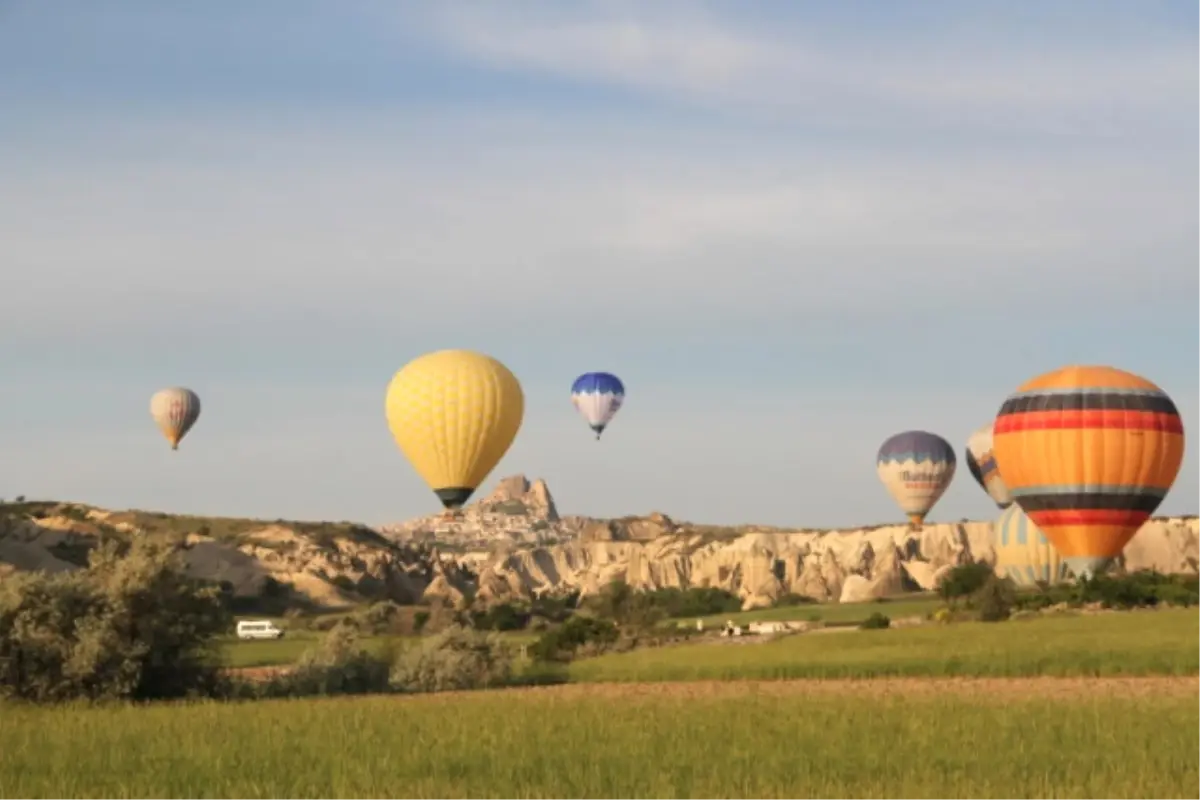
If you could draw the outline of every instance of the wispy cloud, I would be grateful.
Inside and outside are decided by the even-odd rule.
[[[598,3],[572,4],[571,11],[530,3],[512,5],[468,4],[438,6],[431,28],[459,53],[503,68],[532,71],[621,85],[742,115],[754,111],[781,114],[806,125],[887,123],[892,126],[925,128],[961,124],[1099,135],[1147,129],[1146,111],[1169,112],[1151,124],[1196,125],[1195,37],[1154,35],[1132,18],[1104,19],[1112,9],[1096,8],[1091,26],[1106,41],[1089,41],[1075,19],[1048,19],[1057,38],[1028,25],[1011,37],[1013,23],[1022,21],[1010,6],[940,5],[938,13],[899,26],[896,35],[882,35],[861,23],[874,13],[889,16],[881,7],[865,8],[843,27],[827,25],[820,8],[810,5],[788,19],[718,12],[713,5]],[[1188,107],[1177,108],[1181,95],[1194,97]]]
[[[495,309],[498,300],[521,301],[552,320],[580,302],[608,304],[637,316],[670,306],[693,318],[698,310],[732,321],[772,313],[878,314],[901,292],[931,304],[953,302],[985,273],[998,277],[991,289],[998,301],[1026,296],[1022,287],[1035,280],[1042,296],[1069,289],[1111,297],[1142,292],[1149,300],[1195,289],[1194,254],[1198,211],[1193,183],[1168,161],[1124,158],[1079,159],[946,151],[939,156],[855,151],[738,153],[725,162],[717,148],[608,146],[579,126],[565,144],[556,130],[509,133],[498,123],[487,141],[461,149],[435,131],[357,141],[289,139],[279,131],[206,130],[211,142],[164,160],[71,162],[12,170],[0,206],[0,228],[7,263],[24,273],[30,291],[52,293],[57,308],[89,324],[119,327],[217,312],[234,321],[269,316],[275,307],[326,308],[333,292],[345,299],[336,314],[392,319],[397,296],[453,295],[463,314]],[[43,312],[14,293],[0,297],[1,327],[35,325]],[[443,312],[427,303],[415,303],[394,324],[420,326]],[[103,154],[105,142],[94,137],[91,153]]]

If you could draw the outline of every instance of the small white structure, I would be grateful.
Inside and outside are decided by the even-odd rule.
[[[740,636],[744,633],[742,626],[735,625],[732,620],[727,620],[721,631],[721,636]]]
[[[244,620],[237,623],[236,634],[239,639],[247,640],[252,639],[281,639],[284,635],[284,631],[269,620]]]

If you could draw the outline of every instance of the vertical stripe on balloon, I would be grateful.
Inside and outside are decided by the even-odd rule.
[[[1018,505],[1010,505],[997,519],[993,525],[993,546],[996,558],[995,566],[997,574],[1009,577],[1019,586],[1032,586],[1037,582],[1054,583],[1065,579],[1067,566],[1052,544],[1022,510]]]

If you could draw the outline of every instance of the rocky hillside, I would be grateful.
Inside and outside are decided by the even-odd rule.
[[[370,528],[350,523],[314,523],[178,516],[142,511],[108,511],[78,504],[45,502],[0,503],[0,580],[15,570],[71,570],[86,565],[89,552],[103,540],[150,536],[170,537],[184,545],[188,570],[195,576],[228,583],[237,598],[271,600],[276,608],[338,608],[383,599],[409,604],[439,597],[456,598],[475,581],[452,560],[444,559],[434,548],[397,544]]]
[[[228,582],[239,597],[285,596],[293,606],[337,607],[384,599],[405,603],[441,601],[459,604],[472,596],[485,603],[574,590],[587,594],[618,578],[637,588],[708,586],[723,588],[740,596],[746,608],[769,605],[788,593],[844,603],[934,587],[942,572],[960,563],[993,561],[990,522],[932,523],[916,533],[903,524],[846,530],[790,530],[749,526],[727,527],[678,522],[661,513],[607,520],[560,516],[546,483],[519,475],[503,479],[492,493],[469,505],[456,520],[434,515],[375,530],[351,523],[313,523],[177,516],[141,511],[114,512],[70,503],[0,503],[0,578],[15,569],[73,569],[85,563],[88,551],[105,537],[171,536],[185,544],[189,567],[195,575]],[[1196,518],[1156,518],[1145,525],[1124,552],[1124,568],[1196,573],[1198,530]]]

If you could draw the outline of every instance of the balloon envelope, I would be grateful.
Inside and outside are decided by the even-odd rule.
[[[1008,578],[1020,587],[1031,587],[1040,582],[1051,584],[1060,582],[1066,578],[1067,565],[1051,543],[1019,506],[1014,504],[1009,506],[999,517],[993,525],[993,544],[996,556],[995,570],[998,575]]]
[[[523,392],[517,378],[500,362],[488,356],[466,350],[444,350],[422,355],[395,373],[386,391],[385,408],[387,423],[397,445],[448,510],[462,507],[507,451],[521,426],[524,408]]]
[[[152,397],[150,403],[150,412],[153,420],[163,435],[171,445],[172,450],[177,450],[179,443],[197,421],[201,409],[199,397],[192,390],[182,387],[169,387],[156,392]]]
[[[1158,387],[1142,377],[1108,366],[1069,366],[1037,377],[1020,386],[1002,405],[994,425],[993,453],[1013,499],[1045,534],[1077,576],[1087,577],[1104,568],[1123,548],[1162,501],[1179,471],[1185,449],[1182,422],[1173,401]]]
[[[1002,509],[1007,508],[1012,502],[1012,498],[1001,476],[993,454],[993,427],[990,423],[973,432],[968,440],[966,450],[966,463],[971,474],[993,501]]]
[[[589,372],[580,376],[574,381],[571,391],[571,401],[599,439],[602,433],[622,406],[625,398],[625,388],[621,380],[615,375],[605,372]]]
[[[885,441],[877,453],[877,471],[886,488],[914,525],[922,525],[925,516],[949,486],[956,468],[956,457],[952,446],[940,436],[924,431],[915,430],[896,434]]]

